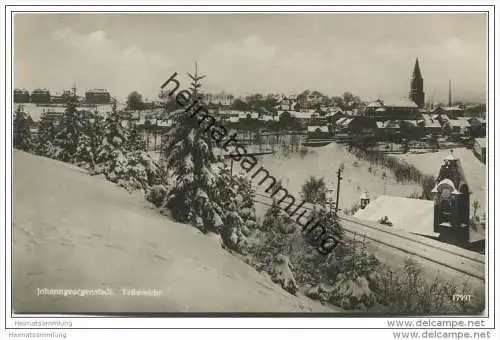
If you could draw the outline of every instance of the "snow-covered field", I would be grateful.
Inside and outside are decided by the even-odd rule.
[[[13,309],[17,312],[81,313],[86,312],[331,312],[338,311],[300,296],[292,296],[234,256],[225,251],[211,238],[201,234],[193,227],[171,221],[146,202],[140,192],[131,194],[102,178],[89,176],[85,171],[71,165],[14,150],[13,169],[12,288]],[[114,296],[58,296],[38,295],[38,289],[112,289]],[[157,297],[131,296],[123,294],[122,288],[160,291]]]
[[[471,150],[464,148],[455,148],[453,151],[454,156],[460,159],[469,187],[472,193],[471,198],[471,203],[476,199],[480,204],[480,208],[477,210],[481,213],[487,209],[486,200],[486,176],[487,166],[481,162],[476,158]],[[445,158],[450,154],[450,150],[442,150],[434,153],[410,154],[398,154],[394,156],[404,160],[408,163],[413,165],[423,172],[430,175],[437,176],[440,168]]]
[[[369,172],[370,163],[360,160],[347,151],[345,147],[335,143],[320,147],[308,147],[309,153],[302,158],[299,154],[295,153],[288,158],[281,154],[276,154],[261,156],[255,170],[261,166],[267,169],[271,175],[277,179],[281,179],[284,187],[298,199],[301,187],[310,176],[323,177],[329,189],[334,189],[334,195],[337,187],[337,169],[344,163],[344,170],[340,187],[340,209],[350,208],[354,203],[359,203],[361,194],[366,191],[371,199],[383,195],[400,196],[405,197],[414,192],[421,193],[421,187],[416,184],[399,184],[388,170],[372,166],[375,171]],[[239,169],[239,163],[234,162],[234,171],[239,172],[245,170]],[[386,172],[387,179],[382,179],[382,173]],[[261,178],[254,179],[256,185]]]

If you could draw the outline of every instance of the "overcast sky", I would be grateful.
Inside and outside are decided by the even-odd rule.
[[[105,88],[122,101],[130,91],[137,90],[150,100],[157,96],[160,85],[174,72],[180,73],[181,87],[189,87],[184,73],[194,70],[194,61],[198,61],[201,72],[207,75],[204,84],[205,91],[216,92],[224,90],[239,95],[254,92],[280,92],[291,94],[314,88],[331,96],[350,91],[366,100],[378,97],[397,99],[408,95],[409,81],[416,57],[419,58],[427,99],[446,102],[448,95],[448,79],[452,79],[453,99],[483,101],[485,97],[487,70],[487,14],[322,14],[16,14],[14,20],[14,86],[29,89],[45,87],[55,92],[68,88],[75,82],[82,93],[88,88]]]

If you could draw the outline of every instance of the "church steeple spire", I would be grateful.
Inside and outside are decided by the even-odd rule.
[[[418,78],[422,79],[421,71],[420,70],[418,57],[417,56],[415,64],[412,78]]]
[[[411,79],[411,84],[409,96],[409,99],[415,102],[419,107],[423,107],[425,102],[425,94],[423,91],[423,80],[419,64],[418,56],[416,60],[413,72]]]

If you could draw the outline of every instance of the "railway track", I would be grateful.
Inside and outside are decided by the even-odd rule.
[[[389,229],[379,225],[375,222],[361,220],[343,215],[339,215],[339,219],[343,221],[342,226],[346,232],[352,235],[358,235],[365,236],[367,239],[384,247],[395,249],[410,256],[414,256],[477,279],[484,281],[485,277],[485,264],[484,255],[479,254],[447,244],[420,236],[412,234],[396,229]],[[267,206],[272,206],[272,197],[257,193],[255,203]],[[303,208],[312,211],[312,204],[305,204]]]

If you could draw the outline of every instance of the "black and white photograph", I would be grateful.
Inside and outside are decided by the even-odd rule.
[[[11,127],[11,194],[11,225],[5,242],[10,243],[11,316],[192,317],[247,317],[330,318],[342,326],[342,318],[405,317],[486,317],[491,305],[488,270],[493,252],[488,230],[493,227],[488,192],[493,189],[493,133],[489,77],[493,65],[489,52],[491,16],[489,11],[266,11],[121,11],[118,7],[112,11],[25,11],[11,12],[11,86],[6,94],[6,125]]]

